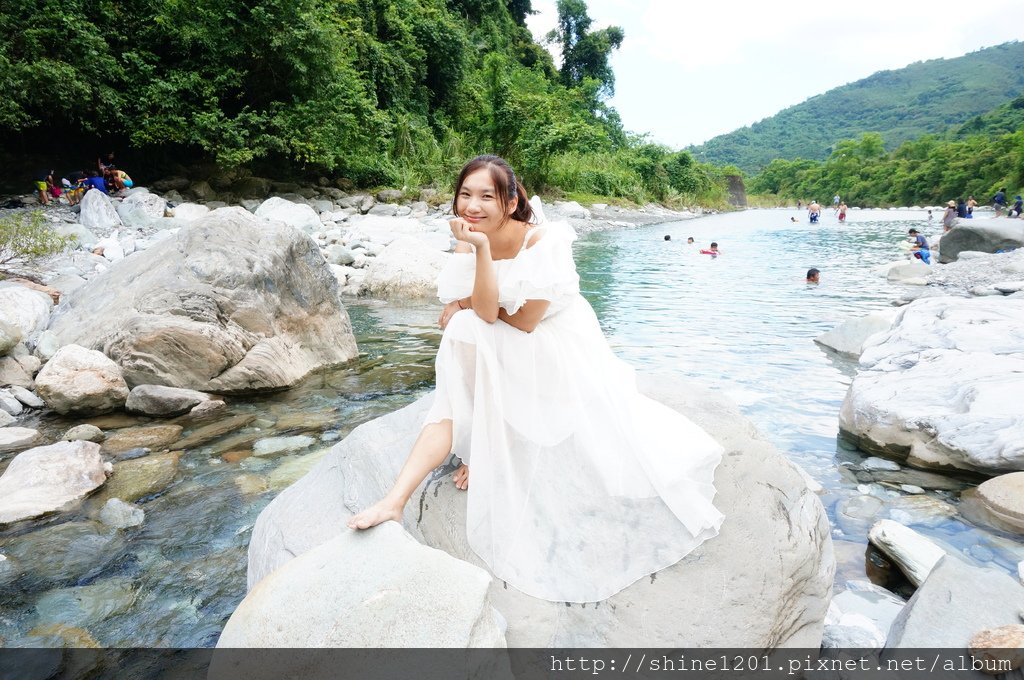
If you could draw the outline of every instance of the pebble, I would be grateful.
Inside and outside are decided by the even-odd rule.
[[[897,462],[880,457],[873,456],[864,460],[860,465],[861,469],[872,471],[898,471],[902,468]]]
[[[899,488],[908,494],[924,494],[925,490],[919,486],[907,484],[901,484]]]
[[[62,439],[66,441],[73,441],[80,440],[94,442],[98,443],[104,440],[105,436],[101,429],[93,425],[87,424],[81,424],[70,429],[65,433]]]

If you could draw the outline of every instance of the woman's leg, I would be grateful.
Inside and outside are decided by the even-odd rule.
[[[401,521],[403,508],[417,487],[429,473],[442,464],[451,451],[452,443],[452,420],[446,419],[439,422],[426,425],[421,431],[395,483],[386,496],[375,504],[350,518],[347,524],[352,529],[367,529],[388,520]]]

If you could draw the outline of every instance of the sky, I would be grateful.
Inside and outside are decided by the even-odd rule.
[[[624,28],[625,42],[612,58],[616,93],[609,103],[618,110],[628,131],[649,134],[652,140],[677,148],[702,142],[770,116],[787,107],[880,70],[897,69],[917,61],[954,57],[1012,40],[1024,40],[1020,0],[928,0],[861,0],[839,3],[817,0],[687,2],[683,0],[586,0],[595,30],[612,24]],[[528,26],[539,40],[557,23],[555,0],[532,0],[532,7],[539,12],[528,18]]]

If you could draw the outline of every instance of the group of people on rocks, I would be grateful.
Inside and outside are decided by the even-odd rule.
[[[1000,188],[993,198],[993,202],[995,211],[995,217],[1000,217],[1003,211],[1008,205],[1005,188]],[[1024,200],[1021,195],[1014,196],[1014,203],[1006,215],[1011,218],[1024,218],[1021,211],[1024,211]]]
[[[131,188],[134,184],[130,176],[122,169],[115,165],[114,152],[109,152],[98,157],[96,170],[74,170],[57,182],[55,169],[43,169],[38,172],[35,181],[37,197],[41,205],[48,205],[51,200],[58,200],[63,196],[70,205],[77,205],[87,190],[97,190],[105,194],[111,194]]]

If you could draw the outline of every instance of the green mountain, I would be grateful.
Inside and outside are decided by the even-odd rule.
[[[866,78],[813,97],[752,125],[712,139],[703,145],[690,148],[699,158],[718,164],[734,164],[748,172],[757,172],[775,158],[824,160],[839,140],[857,138],[866,132],[879,132],[883,137],[886,148],[893,149],[901,143],[930,133],[939,134],[992,110],[1024,92],[1024,43],[1014,41],[951,59],[939,59],[914,63],[902,69],[878,72]],[[977,124],[982,127],[994,120],[983,117]]]

